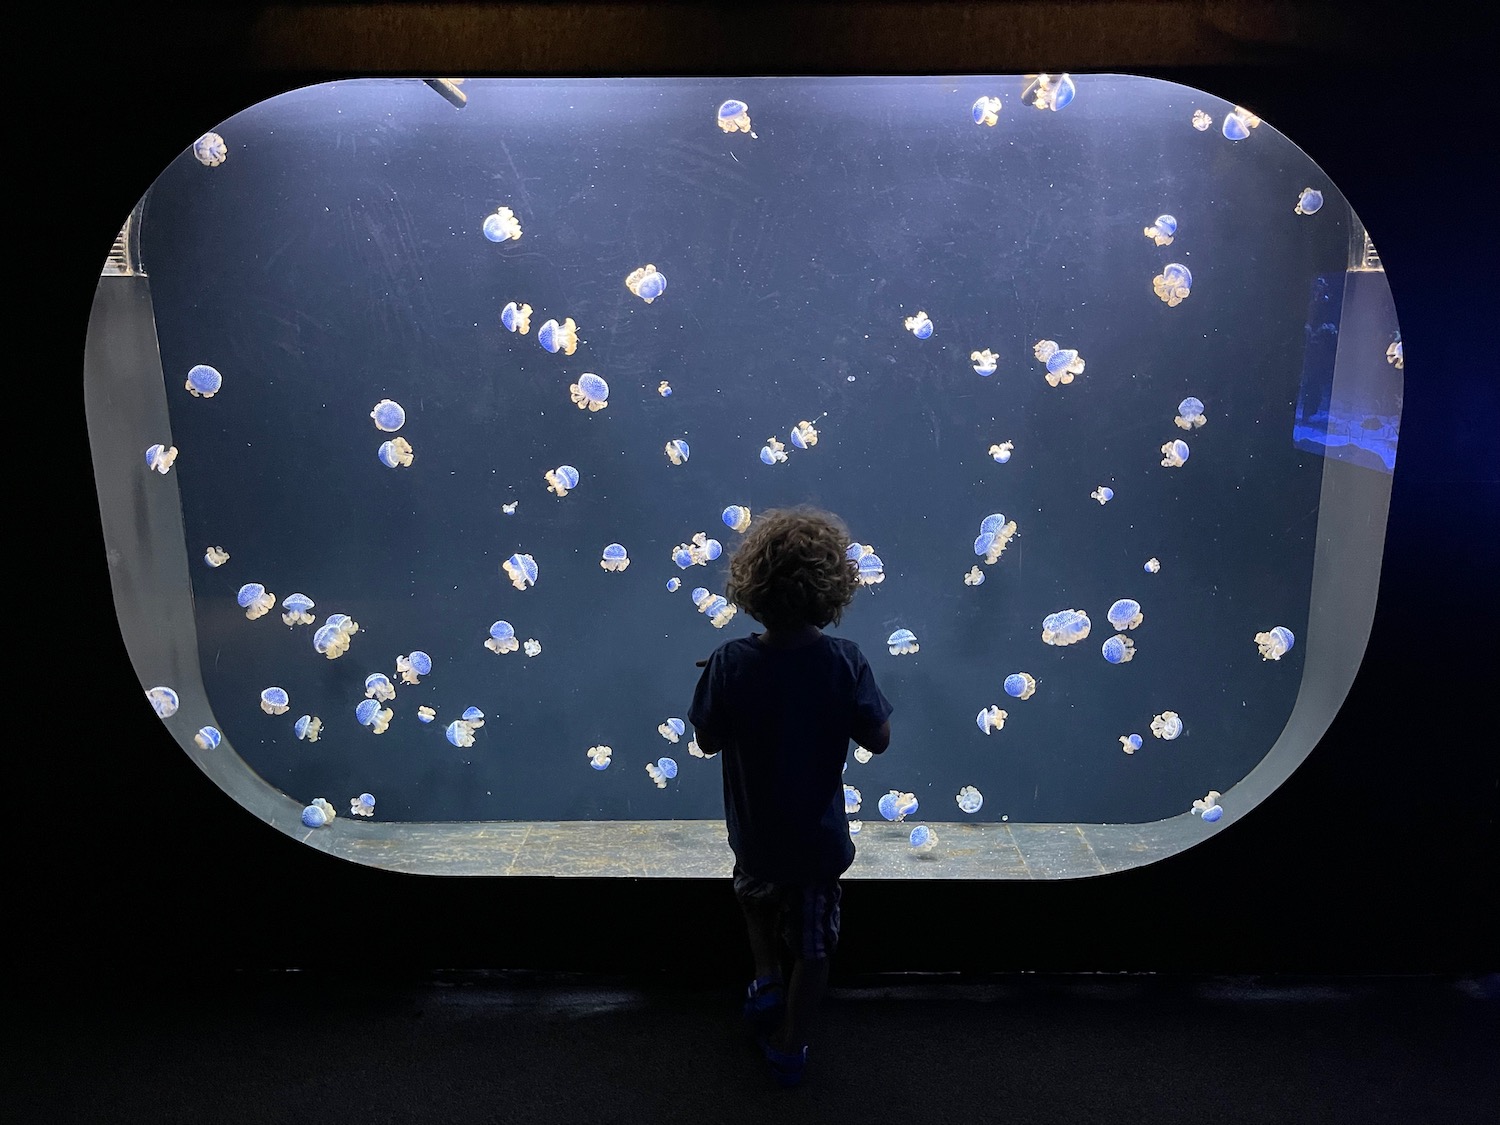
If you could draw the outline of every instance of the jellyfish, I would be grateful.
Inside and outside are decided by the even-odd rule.
[[[502,654],[519,650],[520,644],[516,637],[514,628],[509,622],[502,620],[497,620],[489,627],[489,638],[484,642],[484,646],[496,654]]]
[[[321,718],[311,715],[303,715],[297,719],[293,726],[294,733],[298,739],[316,743],[320,738],[322,727]]]
[[[529,304],[519,304],[513,301],[506,304],[500,314],[501,323],[509,331],[514,333],[525,334],[529,331],[530,317],[533,310]]]
[[[666,582],[666,587],[669,592],[675,592],[680,589],[682,584],[679,578],[673,577]]]
[[[1094,491],[1090,493],[1090,497],[1098,502],[1102,506],[1114,498],[1114,491],[1107,486],[1102,485],[1097,487]]]
[[[688,751],[691,756],[699,758],[704,758],[707,756],[695,739],[690,739],[688,743]]]
[[[1395,341],[1388,346],[1386,353],[1387,362],[1397,370],[1404,370],[1404,346],[1399,336]]]
[[[462,719],[475,729],[483,727],[485,723],[485,716],[480,708],[473,706],[468,706],[462,714]]]
[[[555,469],[547,471],[544,475],[549,490],[559,497],[564,497],[578,484],[579,476],[577,469],[569,465],[561,465]]]
[[[1134,645],[1132,640],[1122,634],[1118,634],[1106,640],[1102,646],[1102,654],[1107,662],[1111,664],[1120,664],[1132,661],[1134,654]]]
[[[518,219],[510,207],[502,206],[484,219],[482,229],[485,238],[494,243],[500,243],[507,240],[518,240],[522,235],[522,229]]]
[[[909,629],[902,628],[896,630],[888,637],[887,645],[891,654],[896,655],[914,654],[920,650],[915,634]]]
[[[1152,225],[1143,228],[1144,237],[1152,239],[1158,247],[1170,245],[1174,238],[1178,225],[1174,216],[1164,214],[1157,217]]]
[[[910,848],[916,852],[926,852],[935,848],[938,842],[938,833],[925,825],[920,825],[913,828],[909,836]]]
[[[1003,516],[998,514],[986,518],[981,525],[981,531],[974,544],[974,554],[983,556],[986,564],[990,565],[996,562],[1016,533],[1015,521],[992,523],[996,519],[1003,521]]]
[[[399,436],[393,439],[385,441],[378,447],[377,455],[382,464],[389,468],[408,467],[414,462],[414,452],[412,447],[406,439]]]
[[[1184,264],[1172,263],[1165,266],[1162,273],[1153,278],[1153,290],[1160,299],[1170,307],[1175,307],[1190,295],[1192,283],[1192,274]]]
[[[1260,119],[1242,107],[1236,105],[1225,118],[1222,127],[1223,135],[1230,140],[1237,141],[1248,137],[1250,129],[1256,128],[1260,123]]]
[[[519,503],[514,501],[508,503],[502,504],[501,509],[502,514],[507,515],[511,515],[515,514]]]
[[[1069,105],[1076,95],[1076,86],[1068,74],[1059,75],[1037,74],[1024,77],[1026,84],[1021,95],[1023,102],[1042,110],[1059,110]]]
[[[1034,694],[1036,687],[1036,679],[1028,673],[1022,672],[1008,674],[1004,681],[1004,691],[1012,697],[1024,700],[1028,699]]]
[[[1157,558],[1152,557],[1143,564],[1143,571],[1153,574],[1159,572],[1161,565]]]
[[[919,804],[914,794],[892,789],[878,800],[878,808],[884,818],[891,821],[898,822],[917,811]]]
[[[1128,755],[1132,755],[1141,748],[1143,741],[1139,734],[1134,733],[1124,736],[1120,736],[1119,740],[1122,746],[1123,752]]]
[[[773,465],[787,460],[784,444],[772,436],[763,447],[760,453],[760,459],[767,465]]]
[[[722,511],[722,522],[733,531],[744,532],[751,522],[751,513],[749,508],[741,505],[729,505]]]
[[[625,280],[626,287],[634,294],[649,304],[662,294],[666,285],[666,278],[651,264],[632,270]]]
[[[241,586],[237,594],[237,603],[246,611],[245,616],[250,620],[255,620],[265,615],[275,604],[275,596],[267,591],[263,585],[256,583],[247,583]]]
[[[205,167],[216,167],[223,163],[227,157],[227,147],[222,137],[214,132],[207,132],[198,138],[190,148],[194,156]]]
[[[423,705],[418,708],[417,716],[419,721],[426,725],[430,723],[436,718],[436,712],[434,707]]]
[[[1310,187],[1303,189],[1294,208],[1295,213],[1301,215],[1312,215],[1322,208],[1324,200],[1322,193]]]
[[[590,765],[593,769],[601,771],[609,767],[612,755],[612,748],[603,744],[590,747],[587,752]]]
[[[577,345],[576,323],[568,316],[560,325],[555,319],[549,319],[540,326],[537,338],[538,344],[550,353],[555,353],[560,350],[570,356],[576,351]]]
[[[365,678],[364,685],[365,697],[388,702],[396,697],[396,690],[390,679],[382,673],[376,671]]]
[[[536,583],[538,576],[538,567],[534,558],[529,554],[515,553],[502,564],[502,568],[516,589],[523,590]]]
[[[1189,446],[1183,441],[1179,439],[1164,444],[1160,450],[1163,455],[1161,466],[1170,468],[1181,467],[1187,460],[1190,454]]]
[[[211,398],[222,388],[222,374],[212,366],[200,364],[191,368],[187,374],[185,389],[195,397]]]
[[[863,555],[870,552],[873,549],[865,545],[856,542],[848,545],[846,548],[845,556],[847,560],[856,562]]]
[[[856,819],[848,822],[848,829],[851,837],[859,834],[862,830],[863,825],[861,820]]]
[[[327,618],[324,625],[315,632],[313,639],[314,649],[331,660],[343,655],[350,646],[350,639],[359,629],[358,623],[343,614],[333,614]]]
[[[315,620],[314,616],[308,611],[314,607],[315,603],[305,595],[300,593],[294,593],[283,600],[282,607],[285,611],[282,615],[282,620],[289,626],[300,624],[312,624]]]
[[[976,563],[964,576],[964,583],[969,586],[976,586],[985,582],[985,577],[979,566]]]
[[[1173,422],[1181,429],[1188,430],[1205,425],[1204,404],[1198,398],[1189,396],[1180,402],[1177,409],[1178,413]]]
[[[659,734],[670,742],[677,743],[686,730],[684,721],[678,717],[671,717],[657,727]]]
[[[535,657],[541,652],[542,648],[540,642],[533,638],[528,638],[523,645],[523,651],[527,657]]]
[[[210,546],[205,550],[204,561],[209,567],[214,568],[221,566],[228,561],[230,557],[229,553],[219,546]]]
[[[738,132],[751,133],[751,123],[746,103],[735,99],[730,99],[722,103],[717,110],[716,121],[720,129],[727,133]]]
[[[692,538],[691,545],[686,545],[693,562],[698,565],[704,565],[708,562],[718,559],[722,553],[722,546],[717,539],[708,538],[704,532],[698,532]]]
[[[680,466],[688,460],[690,455],[690,448],[688,443],[681,439],[674,439],[666,443],[664,452],[674,466]]]
[[[401,429],[406,419],[404,408],[394,401],[389,399],[382,399],[372,410],[370,416],[378,429],[384,432],[395,432]]]
[[[602,569],[611,572],[621,572],[628,568],[630,561],[625,547],[618,543],[610,543],[603,550],[600,564]]]
[[[1257,633],[1254,639],[1263,660],[1278,660],[1293,648],[1295,641],[1295,636],[1291,630],[1283,626],[1277,626],[1266,632]]]
[[[1055,341],[1044,339],[1038,341],[1033,347],[1034,356],[1047,367],[1045,377],[1049,385],[1054,387],[1071,383],[1074,377],[1083,373],[1086,363],[1074,349],[1062,349]]]
[[[1199,109],[1194,111],[1191,120],[1192,125],[1195,130],[1202,132],[1207,131],[1212,125],[1212,116],[1203,110]]]
[[[933,333],[933,326],[932,322],[925,312],[919,310],[915,315],[905,318],[904,323],[905,328],[913,334],[916,338],[925,340],[931,337]]]
[[[587,372],[580,375],[578,382],[570,385],[570,400],[582,410],[597,412],[606,408],[608,404],[609,387],[606,381],[596,374]]]
[[[372,699],[366,699],[357,704],[355,711],[355,716],[360,725],[369,726],[376,735],[385,733],[394,712],[388,708],[382,708],[379,701]]]
[[[419,676],[431,674],[432,666],[431,657],[425,652],[421,650],[413,650],[408,654],[396,657],[396,670],[402,682],[408,684],[420,684]]]
[[[997,123],[1002,104],[998,97],[990,96],[982,96],[973,103],[972,110],[972,116],[975,124],[992,127]]]
[[[678,770],[677,763],[672,758],[664,757],[653,763],[647,764],[645,768],[657,788],[662,789],[666,788],[667,782],[677,776]]]
[[[170,470],[178,454],[176,446],[167,447],[158,443],[149,447],[145,452],[145,459],[149,470],[153,470],[164,476]]]
[[[970,360],[976,373],[984,377],[992,376],[997,369],[998,355],[987,348],[980,351],[971,352]]]
[[[1143,622],[1143,616],[1139,603],[1130,599],[1121,599],[1114,602],[1107,612],[1107,618],[1112,626],[1120,632],[1135,628]]]
[[[983,734],[988,735],[1003,728],[1005,722],[1008,717],[1008,713],[997,706],[993,705],[979,711],[976,717],[976,724]]]
[[[883,560],[872,551],[861,556],[856,563],[858,581],[861,585],[868,586],[882,583],[885,579]]]
[[[450,722],[445,731],[445,735],[448,741],[453,745],[460,748],[466,748],[474,745],[474,726],[461,718]]]
[[[1091,629],[1091,623],[1086,613],[1076,609],[1067,609],[1048,615],[1044,620],[1042,628],[1042,639],[1044,643],[1057,646],[1067,646],[1086,639]]]
[[[325,826],[333,821],[336,817],[336,812],[331,803],[320,797],[314,799],[311,804],[305,807],[301,815],[302,824],[310,828],[317,828]]]
[[[170,718],[177,713],[180,703],[178,694],[172,688],[164,686],[156,686],[149,689],[144,694],[159,718],[166,719]]]
[[[856,744],[853,753],[856,762],[862,764],[866,764],[871,761],[874,755],[870,750]]]
[[[657,389],[658,393],[661,397],[670,397],[672,393],[672,389],[670,385],[667,381],[661,381]]]
[[[289,708],[289,698],[287,692],[282,688],[273,686],[265,689],[260,693],[260,707],[266,714],[275,715],[284,714]]]
[[[813,423],[807,420],[801,420],[789,434],[789,439],[794,447],[799,450],[804,450],[816,445],[818,440],[819,434]]]
[[[1179,715],[1172,711],[1166,711],[1153,717],[1150,728],[1153,736],[1169,741],[1177,738],[1182,733],[1183,725]]]
[[[351,798],[350,807],[351,815],[366,817],[373,817],[376,800],[371,793],[361,793],[358,797]]]
[[[989,456],[998,463],[1007,463],[1011,458],[1014,447],[1014,443],[1010,441],[1005,442],[991,446],[988,451]]]
[[[977,788],[971,785],[966,785],[960,789],[956,796],[956,801],[961,811],[967,814],[973,814],[981,809],[983,802],[983,796]]]
[[[1201,816],[1202,819],[1210,823],[1217,822],[1223,816],[1223,808],[1217,802],[1222,793],[1210,790],[1203,799],[1195,800],[1190,811]]]
[[[846,815],[857,813],[861,807],[862,796],[859,790],[852,786],[845,784],[843,788]]]
[[[221,733],[214,726],[204,726],[197,731],[193,740],[200,750],[208,751],[217,749],[223,739]]]
[[[692,590],[691,597],[700,612],[709,617],[715,628],[722,628],[733,618],[738,608],[721,596],[713,594],[705,588],[699,587]]]

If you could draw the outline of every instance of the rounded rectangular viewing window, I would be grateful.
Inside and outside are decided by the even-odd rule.
[[[177,742],[236,802],[309,845],[362,864],[420,873],[694,877],[727,875],[722,759],[705,754],[687,717],[704,658],[759,626],[725,587],[736,546],[766,511],[806,504],[840,516],[860,588],[832,633],[858,643],[894,709],[890,750],[875,758],[852,745],[843,779],[857,878],[1075,878],[1135,867],[1188,848],[1248,813],[1308,755],[1345,697],[1370,632],[1399,427],[1402,353],[1392,300],[1372,242],[1347,201],[1307,155],[1248,110],[1179,84],[1115,74],[924,78],[389,79],[330,82],[277,96],[216,125],[163,170],[122,229],[99,283],[86,348],[88,422],[118,616],[143,692]]]

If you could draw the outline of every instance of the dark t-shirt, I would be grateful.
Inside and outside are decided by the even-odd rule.
[[[688,715],[691,724],[722,743],[725,810],[729,844],[742,871],[770,882],[813,883],[838,878],[853,862],[855,850],[847,828],[842,773],[853,732],[879,728],[893,709],[876,684],[870,664],[853,641],[824,634],[808,646],[786,649],[766,647],[755,636],[728,641],[711,655],[700,677]]]

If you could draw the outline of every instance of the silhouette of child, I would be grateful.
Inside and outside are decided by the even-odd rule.
[[[705,755],[723,754],[724,799],[729,844],[735,856],[734,891],[746,921],[757,976],[747,990],[745,1016],[762,1034],[761,1047],[777,1081],[789,1086],[800,1082],[807,1057],[806,1036],[828,980],[829,960],[839,941],[841,877],[856,855],[846,820],[842,774],[851,738],[877,755],[889,746],[891,705],[878,688],[868,662],[855,642],[825,634],[822,627],[838,622],[858,587],[856,565],[845,556],[850,534],[837,515],[806,507],[768,511],[755,519],[732,559],[726,596],[766,627],[764,632],[726,642],[705,661],[688,715]],[[784,973],[783,953],[793,962],[789,976]]]

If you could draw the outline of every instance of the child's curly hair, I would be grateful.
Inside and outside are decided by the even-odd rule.
[[[726,596],[758,621],[775,629],[811,624],[820,628],[840,621],[844,608],[849,605],[858,586],[857,565],[845,556],[851,535],[842,520],[832,513],[805,506],[791,509],[774,509],[757,516],[731,560]]]

